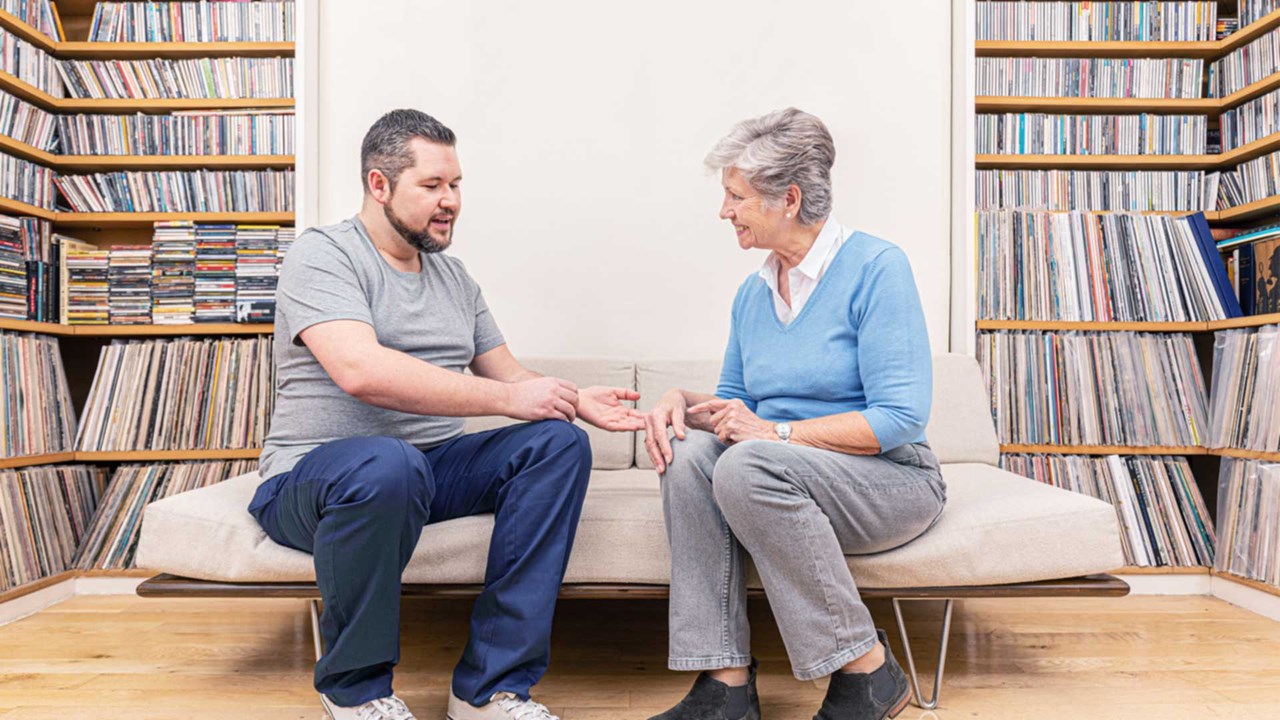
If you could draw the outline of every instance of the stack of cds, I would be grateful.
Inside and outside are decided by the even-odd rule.
[[[70,324],[108,324],[110,320],[109,284],[110,262],[110,251],[95,249],[73,249],[67,252],[65,270],[67,281],[66,321]]]
[[[108,276],[109,320],[111,324],[149,324],[151,320],[151,246],[127,245],[116,245],[110,251]]]
[[[188,221],[155,222],[152,246],[152,323],[167,325],[193,323],[195,311],[195,286],[196,236],[194,224]]]
[[[236,225],[201,224],[196,226],[195,285],[195,322],[235,322],[236,283]]]
[[[239,225],[236,234],[236,322],[273,322],[275,313],[275,298],[277,279],[277,226],[263,226]]]

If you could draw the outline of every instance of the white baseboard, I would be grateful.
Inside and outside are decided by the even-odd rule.
[[[1117,574],[1115,576],[1130,585],[1130,595],[1212,595],[1212,578],[1207,574],[1175,574],[1169,575],[1147,574]]]
[[[80,577],[75,579],[75,595],[134,595],[138,585],[147,578],[138,577]]]
[[[0,603],[0,626],[34,614],[73,596],[77,593],[75,578],[69,578],[60,582],[19,597]]]
[[[1217,597],[1237,606],[1251,611],[1273,620],[1280,621],[1280,596],[1273,595],[1219,576],[1214,576],[1212,586],[1212,594]]]

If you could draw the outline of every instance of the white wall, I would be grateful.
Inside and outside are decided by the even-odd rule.
[[[836,211],[842,222],[901,244],[912,259],[935,351],[947,349],[950,285],[950,179],[951,13],[949,0],[914,2],[906,14],[898,3],[740,1],[732,3],[671,2],[615,3],[578,0],[556,3],[389,0],[366,2],[327,0],[320,4],[317,113],[318,221],[329,223],[353,214],[360,205],[359,143],[368,126],[387,109],[413,106],[436,116],[457,132],[464,173],[464,209],[452,249],[478,278],[516,354],[641,357],[719,357],[726,337],[729,307],[737,285],[764,257],[738,248],[729,224],[717,219],[720,185],[700,167],[705,152],[735,121],[791,104],[827,122],[837,142]]]

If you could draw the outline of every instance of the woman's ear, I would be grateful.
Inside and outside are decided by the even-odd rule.
[[[802,192],[798,185],[791,184],[788,188],[784,197],[784,209],[787,217],[799,217],[799,213],[801,206],[802,196]]]

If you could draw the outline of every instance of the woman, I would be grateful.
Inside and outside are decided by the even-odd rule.
[[[646,448],[662,477],[665,518],[673,557],[670,605],[670,669],[703,671],[684,700],[653,720],[759,719],[755,661],[749,652],[744,553],[749,553],[758,568],[797,679],[832,678],[817,720],[877,719],[896,716],[908,702],[908,684],[881,631],[875,628],[847,567],[845,555],[883,552],[922,535],[941,515],[946,493],[937,460],[923,437],[931,403],[931,356],[920,301],[905,253],[889,242],[844,228],[831,213],[830,172],[835,154],[832,138],[820,119],[791,108],[740,123],[706,156],[707,167],[720,173],[725,194],[719,216],[734,225],[740,247],[771,251],[760,271],[748,277],[737,292],[721,377],[715,397],[678,388],[667,391],[647,416]]]

